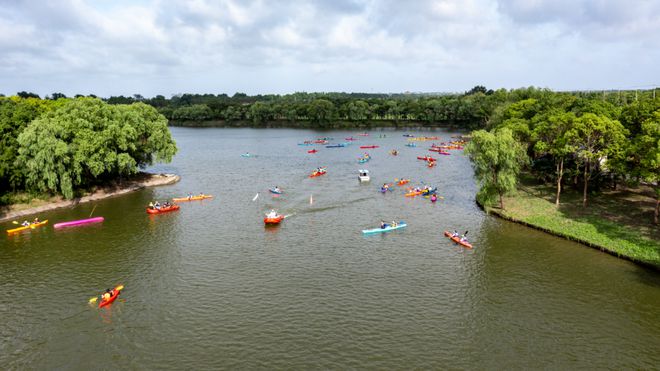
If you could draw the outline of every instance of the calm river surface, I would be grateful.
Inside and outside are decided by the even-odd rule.
[[[0,369],[9,369],[401,369],[509,369],[554,368],[654,369],[660,365],[660,275],[580,245],[485,215],[474,203],[476,188],[470,163],[461,151],[439,158],[438,167],[428,168],[414,157],[426,154],[431,142],[420,142],[417,148],[406,147],[402,131],[371,131],[369,137],[357,136],[357,132],[321,132],[280,129],[171,129],[180,149],[173,162],[150,170],[182,175],[179,183],[39,215],[51,221],[47,227],[0,239]],[[404,197],[401,187],[384,195],[378,191],[381,184],[403,177],[438,186],[442,199],[433,205],[428,199]],[[151,200],[183,196],[189,192],[213,194],[216,199],[182,204],[179,212],[149,216],[143,207]],[[120,283],[126,285],[117,302],[100,310],[87,304],[88,298]],[[347,148],[304,147],[296,144],[305,140],[328,136],[342,143],[347,135],[361,139]],[[105,216],[105,223],[54,231],[52,223],[88,217],[95,206],[94,216]],[[406,229],[365,237],[360,230],[377,226],[381,220],[406,220]],[[442,236],[443,229],[468,230],[474,250],[464,250]],[[263,214],[272,208],[290,216],[277,228],[263,228]],[[374,158],[364,166],[356,163],[366,143],[381,147],[367,150]],[[369,168],[373,180],[368,184],[358,184],[357,170]],[[306,177],[317,166],[327,166],[329,174],[316,178]],[[286,194],[275,198],[266,191],[277,184]],[[412,134],[440,135],[443,141],[455,133],[439,131]],[[387,154],[393,147],[400,151],[399,157]],[[258,157],[240,157],[245,151]],[[2,230],[13,224],[1,223]]]

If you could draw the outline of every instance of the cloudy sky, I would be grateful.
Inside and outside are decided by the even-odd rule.
[[[25,90],[43,95],[55,92],[74,94],[168,96],[179,93],[215,93],[279,94],[302,91],[389,92],[459,92],[480,84],[492,89],[535,86],[561,90],[648,88],[660,83],[660,0],[323,0],[317,1],[271,0],[0,0],[0,92],[8,95]]]

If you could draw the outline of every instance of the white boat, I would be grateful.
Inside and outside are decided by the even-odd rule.
[[[360,182],[366,182],[370,181],[369,171],[367,170],[359,170],[359,178]]]

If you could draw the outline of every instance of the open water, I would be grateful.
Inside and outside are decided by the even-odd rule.
[[[406,147],[402,131],[371,131],[367,138],[355,132],[321,132],[281,129],[207,129],[171,128],[180,150],[171,164],[154,166],[151,171],[181,174],[181,182],[39,215],[50,225],[29,232],[0,238],[0,363],[2,369],[394,369],[529,369],[544,368],[657,369],[660,364],[660,276],[656,273],[577,244],[485,215],[474,203],[476,187],[469,161],[459,150],[447,157],[426,152],[431,142],[418,142],[418,148]],[[150,216],[144,210],[150,200],[185,196],[188,192],[214,194],[213,200],[182,203],[179,212]],[[436,185],[441,199],[433,205],[428,199],[404,197],[403,186],[381,195],[379,186],[403,177],[412,179],[411,185]],[[126,286],[116,303],[100,310],[87,304],[89,298],[120,283]],[[407,229],[363,237],[361,230],[378,226],[381,219],[407,221]],[[53,223],[87,217],[92,212],[107,219],[101,224],[55,230]],[[331,136],[335,144],[350,136],[360,139],[347,148],[296,145],[305,140]],[[442,236],[445,229],[467,231],[475,249],[463,249]],[[263,216],[271,207],[288,216],[279,227],[264,228]],[[426,153],[440,158],[434,169],[415,158]],[[446,142],[453,133],[440,130],[407,134],[437,136]],[[362,167],[371,170],[372,182],[360,185],[357,176]],[[318,166],[327,166],[327,175],[309,179],[308,174]],[[277,184],[286,192],[277,198],[266,191]],[[373,160],[361,166],[356,159],[366,150]],[[392,157],[387,151],[397,148],[401,154]],[[369,144],[381,146],[376,149],[358,149]],[[12,223],[1,223],[0,229],[12,228]],[[256,157],[240,157],[248,152]]]

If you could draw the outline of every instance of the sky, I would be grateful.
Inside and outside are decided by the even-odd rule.
[[[0,94],[11,95],[24,90],[45,96],[54,92],[102,96],[140,94],[146,97],[187,93],[235,94],[284,94],[296,92],[355,92],[378,93],[422,92],[462,92],[480,84],[492,89],[534,86],[559,90],[649,89],[660,85],[660,0],[321,0],[317,1],[237,0],[0,0]]]

